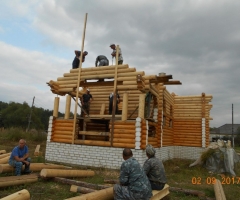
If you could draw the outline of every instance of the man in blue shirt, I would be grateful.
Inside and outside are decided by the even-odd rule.
[[[25,165],[24,173],[27,174],[31,173],[30,168],[30,163],[31,159],[29,158],[29,154],[28,147],[26,145],[26,141],[24,139],[20,139],[19,141],[19,145],[15,147],[13,149],[9,159],[9,165],[13,166],[15,169],[15,174],[16,176],[20,176],[21,175],[22,165]]]

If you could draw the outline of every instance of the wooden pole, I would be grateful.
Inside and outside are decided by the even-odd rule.
[[[75,103],[74,118],[73,128],[72,139],[72,144],[74,144],[74,136],[76,129],[76,124],[75,126],[76,122],[77,110],[78,103],[79,93],[80,80],[81,74],[82,62],[83,54],[84,46],[85,34],[86,28],[87,16],[87,12],[85,15],[85,19],[83,32],[82,43],[81,53],[79,67],[78,75],[77,90]]]
[[[95,175],[94,171],[82,170],[71,170],[55,169],[42,169],[40,173],[40,176],[45,177],[58,177],[56,176],[65,177],[90,177]]]
[[[126,121],[127,120],[128,108],[128,93],[125,92],[123,95],[123,100],[122,115],[122,121]]]
[[[54,104],[53,116],[56,117],[58,117],[59,104],[59,100],[60,98],[59,97],[55,97]]]
[[[216,200],[226,200],[226,197],[224,192],[223,189],[221,182],[217,179],[216,180],[213,186],[214,188],[215,196]]]
[[[117,91],[116,92],[117,84],[117,71],[119,51],[119,45],[117,45],[116,54],[115,72],[114,81],[114,89],[113,91],[114,95],[113,100],[112,113],[112,117],[111,124],[112,122],[111,137],[111,146],[113,146],[113,139],[114,127],[114,123],[115,115],[116,107]]]
[[[24,189],[22,190],[7,196],[3,198],[0,199],[2,200],[30,200],[30,192],[29,194],[28,190]]]
[[[145,94],[140,94],[139,97],[139,106],[138,117],[142,118],[143,119],[144,119],[144,115],[145,105]]]
[[[65,112],[64,119],[69,119],[70,115],[71,101],[71,96],[69,95],[66,96],[66,101]]]

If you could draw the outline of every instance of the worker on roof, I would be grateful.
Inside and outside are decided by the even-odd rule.
[[[75,69],[79,67],[81,52],[82,51],[75,50],[75,57],[72,63],[72,69]],[[84,51],[82,58],[82,64],[85,60],[85,56],[89,54],[88,53],[87,51]]]
[[[119,46],[119,50],[118,53],[119,51],[118,61],[118,65],[122,65],[123,64],[123,60],[121,48]],[[111,54],[113,58],[114,56],[116,59],[116,45],[114,44],[110,44],[110,48],[114,50],[113,51]]]
[[[102,55],[99,55],[96,59],[95,64],[96,68],[98,66],[109,66],[109,61],[106,56]],[[98,82],[100,82],[104,81],[103,77],[101,80],[100,78]]]
[[[102,55],[99,55],[96,59],[95,64],[96,68],[98,66],[109,66],[109,61],[106,56]]]
[[[124,161],[121,166],[120,175],[119,180],[120,184],[115,184],[113,189],[114,191],[114,199],[117,200],[148,200],[150,199],[152,195],[152,191],[151,186],[147,177],[145,173],[142,168],[138,162],[133,156],[131,149],[127,148],[126,147],[123,151],[123,157]]]

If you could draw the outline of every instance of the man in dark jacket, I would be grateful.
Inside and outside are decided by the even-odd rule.
[[[115,184],[114,187],[114,199],[117,200],[148,200],[152,197],[152,192],[150,184],[148,179],[142,168],[136,159],[132,157],[133,155],[131,149],[125,148],[123,151],[123,159],[126,160],[122,163],[121,168],[119,180],[120,184]]]
[[[152,147],[153,146],[148,144],[146,147],[146,154],[148,158],[145,162],[143,166],[143,168],[150,182],[152,190],[161,190],[163,189],[165,185],[167,180],[166,179],[165,170],[163,164],[161,160],[155,157],[156,150]]]
[[[72,63],[72,69],[75,69],[79,67],[81,52],[82,51],[75,50],[75,57]],[[85,56],[89,54],[88,53],[87,51],[84,51],[82,58],[82,64],[85,60]]]
[[[102,55],[99,55],[96,59],[95,64],[96,68],[98,66],[109,66],[109,61],[106,56]]]
[[[90,93],[90,89],[87,89],[85,94],[83,94],[81,101],[83,109],[85,110],[88,115],[89,115],[90,105],[90,104],[93,99],[91,94]]]

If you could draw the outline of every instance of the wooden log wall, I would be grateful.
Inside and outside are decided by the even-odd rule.
[[[130,148],[134,149],[135,147],[136,128],[135,123],[137,122],[134,120],[129,120],[125,121],[115,121],[114,124],[113,143],[113,147]],[[109,123],[109,128],[111,133],[111,123]]]
[[[51,141],[53,142],[68,143],[72,143],[73,128],[73,124],[74,120],[72,119],[63,119],[57,118],[59,119],[53,119],[52,128]],[[78,123],[77,124],[76,132],[74,135],[74,139],[77,139],[78,133],[79,132]]]
[[[185,146],[204,147],[209,144],[209,136],[210,132],[209,127],[209,120],[211,120],[210,114],[210,110],[212,105],[208,103],[212,100],[212,96],[203,94],[196,96],[174,96],[174,121],[173,125],[174,133],[174,145]]]
[[[173,115],[174,97],[165,89],[163,92],[163,108],[162,106],[163,112],[164,121],[163,119],[163,125],[162,146],[169,146],[173,145],[174,134],[173,127]]]

